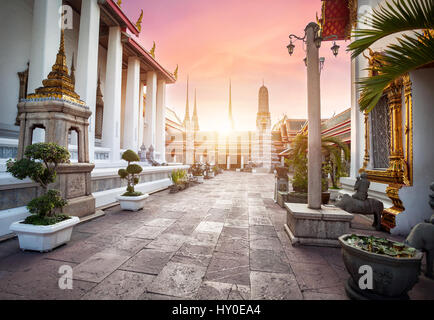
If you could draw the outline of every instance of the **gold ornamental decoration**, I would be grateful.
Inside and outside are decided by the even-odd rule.
[[[368,175],[368,179],[375,182],[388,184],[386,191],[387,196],[391,199],[393,206],[384,210],[382,217],[382,225],[388,231],[396,226],[395,219],[397,215],[405,210],[405,208],[399,196],[399,190],[403,187],[413,185],[413,123],[412,84],[409,74],[406,74],[391,83],[384,91],[388,101],[388,114],[390,125],[389,137],[390,135],[389,166],[386,170],[382,169],[368,168],[370,163],[370,123],[369,113],[365,112],[365,153],[363,166],[359,171],[365,171]],[[370,57],[365,56],[369,62],[369,76],[373,76],[377,75],[382,64],[382,53],[375,52],[370,49]],[[403,127],[403,116],[405,120]],[[402,98],[404,92],[404,100]]]
[[[142,8],[141,13],[136,23],[136,26],[140,33],[141,31],[141,27],[143,16],[143,10]]]
[[[26,100],[41,100],[45,99],[50,100],[65,100],[85,107],[85,102],[81,100],[79,95],[75,91],[75,87],[70,75],[69,74],[67,65],[64,44],[64,31],[62,28],[61,33],[60,46],[56,57],[56,61],[52,68],[52,70],[49,74],[46,79],[42,81],[43,86],[35,89],[35,93],[29,94],[27,95]]]

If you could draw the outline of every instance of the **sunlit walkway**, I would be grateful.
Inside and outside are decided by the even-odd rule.
[[[170,194],[166,191],[151,195],[145,210],[135,213],[121,211],[119,206],[107,210],[105,216],[75,227],[72,242],[46,254],[21,252],[15,239],[0,243],[0,299],[270,299],[347,299],[344,290],[344,284],[348,276],[342,261],[340,249],[312,247],[292,247],[283,229],[287,213],[273,202],[273,176],[244,173],[227,172],[215,178],[176,194]],[[421,276],[420,281],[410,293],[410,297],[434,299],[433,281]],[[73,267],[73,290],[59,290],[59,269],[63,264]]]

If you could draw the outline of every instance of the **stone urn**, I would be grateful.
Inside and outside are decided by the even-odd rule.
[[[353,299],[362,300],[392,300],[409,299],[408,293],[418,281],[423,254],[419,251],[412,257],[401,257],[399,258],[381,254],[365,251],[359,248],[349,245],[346,241],[351,235],[346,233],[338,238],[340,244],[342,248],[342,253],[345,266],[351,277],[349,278],[345,288],[348,296]],[[360,279],[365,273],[359,271],[361,266],[369,266],[372,268],[373,280],[373,289],[360,289],[358,284]]]

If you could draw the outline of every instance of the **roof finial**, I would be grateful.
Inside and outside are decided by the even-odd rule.
[[[141,13],[136,23],[136,26],[139,32],[141,32],[141,25],[143,17],[143,9],[141,9]]]

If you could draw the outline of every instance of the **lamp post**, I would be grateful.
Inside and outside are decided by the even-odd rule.
[[[324,39],[319,35],[320,28],[317,23],[311,22],[306,27],[304,37],[299,37],[293,34],[289,35],[290,43],[287,47],[289,55],[293,54],[295,46],[292,41],[293,37],[306,43],[307,82],[308,134],[308,207],[312,209],[321,209],[322,177],[321,169],[322,165],[321,140],[320,79],[320,67],[319,50],[322,41],[329,39],[333,37],[337,38],[337,36],[331,36]],[[335,42],[332,50],[334,55],[337,55],[339,48]]]

